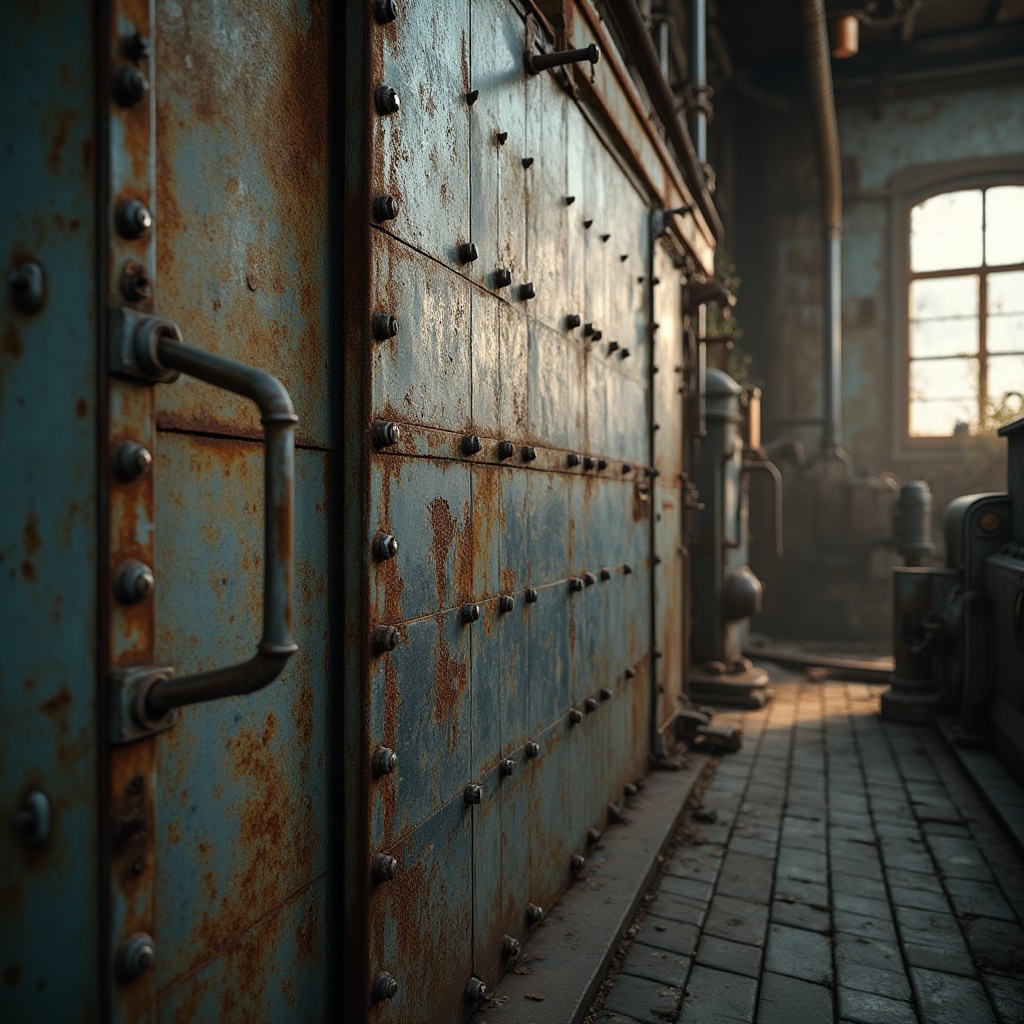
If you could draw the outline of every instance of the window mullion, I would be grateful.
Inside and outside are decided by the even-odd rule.
[[[979,316],[978,329],[979,351],[979,430],[984,429],[985,419],[985,412],[988,400],[988,365],[987,342],[987,273],[983,270],[979,275]]]

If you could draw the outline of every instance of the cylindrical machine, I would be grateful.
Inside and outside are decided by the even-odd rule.
[[[902,484],[893,512],[894,533],[900,554],[908,567],[921,567],[936,548],[931,539],[932,497],[928,483],[922,480],[913,480]]]

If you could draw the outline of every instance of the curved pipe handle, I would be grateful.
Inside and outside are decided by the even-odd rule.
[[[772,479],[774,506],[774,528],[775,554],[777,558],[783,558],[783,490],[781,473],[774,463],[762,455],[754,457],[748,457],[754,453],[748,450],[747,455],[743,462],[742,467],[744,471],[763,471],[769,473]]]
[[[135,360],[154,379],[172,383],[180,372],[253,400],[260,410],[265,440],[264,484],[264,589],[263,632],[255,656],[241,663],[181,677],[161,677],[150,686],[144,696],[144,713],[158,719],[174,708],[234,695],[249,694],[266,686],[280,675],[287,661],[298,650],[292,635],[294,551],[293,524],[294,494],[294,435],[297,418],[287,391],[274,375],[183,343],[180,329],[171,321],[154,317],[143,320],[134,331],[133,344]]]

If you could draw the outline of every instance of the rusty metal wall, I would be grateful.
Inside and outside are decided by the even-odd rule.
[[[364,25],[366,62],[361,114],[369,126],[367,151],[349,159],[368,168],[361,214],[367,224],[348,251],[366,250],[368,301],[351,297],[360,319],[348,342],[351,388],[365,388],[354,423],[364,438],[345,478],[366,495],[358,549],[366,583],[350,582],[350,595],[360,601],[363,659],[354,670],[365,704],[345,734],[360,745],[363,821],[344,829],[360,868],[346,876],[363,894],[347,896],[348,938],[361,953],[363,920],[368,957],[350,966],[347,988],[374,1021],[461,1021],[583,865],[589,841],[646,766],[658,726],[669,719],[684,685],[684,393],[679,256],[650,239],[650,210],[658,198],[643,190],[564,74],[526,74],[524,11],[505,0],[449,0]]]

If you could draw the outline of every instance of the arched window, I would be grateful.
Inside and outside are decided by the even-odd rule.
[[[986,428],[996,416],[1021,409],[1024,392],[1024,184],[1000,184],[987,187],[965,188],[932,195],[909,208],[908,334],[909,384],[907,429],[910,438],[947,437]]]

